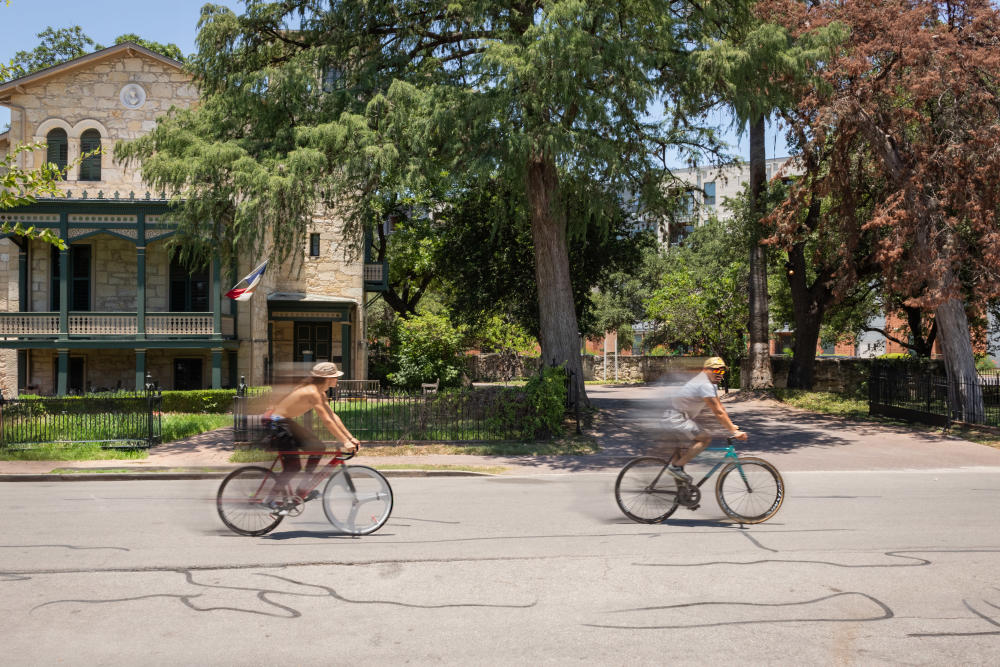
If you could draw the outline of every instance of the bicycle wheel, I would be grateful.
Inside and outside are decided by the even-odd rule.
[[[653,457],[639,457],[626,464],[619,474],[615,486],[615,498],[620,509],[631,520],[642,523],[658,523],[669,517],[678,507],[678,492],[676,480],[666,469],[667,460]]]
[[[721,509],[730,517],[742,523],[753,524],[762,522],[773,516],[780,508],[784,499],[784,487],[782,478],[776,468],[767,461],[754,457],[740,457],[738,461],[726,465],[721,472],[716,484],[716,497]]]
[[[272,509],[266,506],[265,502],[273,497],[277,477],[266,468],[255,466],[246,466],[238,469],[229,474],[220,485],[217,495],[217,509],[222,522],[233,531],[242,535],[257,536],[265,534],[274,529],[281,521],[283,517],[274,515]]]
[[[340,532],[350,535],[367,535],[379,529],[389,518],[393,505],[392,490],[386,478],[376,470],[365,466],[344,466],[339,467],[329,478],[323,491],[323,508],[329,522]]]

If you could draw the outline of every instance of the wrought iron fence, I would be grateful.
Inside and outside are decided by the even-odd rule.
[[[1000,427],[1000,374],[988,373],[952,381],[939,374],[930,372],[913,365],[872,363],[869,381],[869,414],[878,414],[906,420],[941,425],[956,421]]]
[[[43,444],[99,444],[103,448],[148,448],[159,444],[162,438],[161,393],[152,382],[148,380],[146,390],[139,392],[118,392],[101,395],[92,394],[72,397],[55,397],[0,399],[0,449],[31,449]]]
[[[330,400],[330,406],[357,439],[370,442],[427,441],[494,441],[511,440],[527,437],[522,431],[527,407],[519,398],[524,392],[518,388],[492,387],[471,388],[423,394],[385,390],[375,381],[340,381]],[[234,400],[234,441],[251,442],[261,440],[266,433],[260,414],[268,404],[266,391],[255,392],[241,383]],[[333,440],[320,421],[307,416],[298,420],[312,427],[322,440]]]

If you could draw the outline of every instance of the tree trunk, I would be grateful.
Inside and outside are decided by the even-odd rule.
[[[797,243],[789,252],[789,264],[790,272],[788,278],[793,306],[795,333],[793,356],[787,380],[787,388],[812,389],[814,378],[816,351],[823,315],[831,296],[829,291],[823,284],[824,276],[818,276],[812,287],[808,287],[805,262],[804,243]]]
[[[942,303],[935,311],[935,320],[948,378],[949,398],[954,418],[961,421],[980,424],[983,420],[983,401],[974,359],[967,318],[962,301],[952,298]]]
[[[538,156],[528,165],[527,192],[531,213],[531,223],[539,304],[542,363],[564,364],[567,372],[571,373],[570,400],[580,407],[589,407],[582,371],[579,330],[571,284],[565,219],[556,199],[559,185],[556,167],[550,157]]]
[[[761,231],[759,222],[765,210],[766,167],[765,162],[765,119],[762,115],[750,122],[750,193],[753,210],[753,222],[755,226],[749,260],[750,268],[749,295],[749,332],[750,338],[749,361],[750,377],[743,381],[744,386],[752,390],[769,389],[773,387],[769,342],[769,316],[767,282],[767,260],[766,247],[759,242]]]

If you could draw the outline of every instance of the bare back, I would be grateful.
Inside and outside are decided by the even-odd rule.
[[[315,384],[303,384],[295,388],[274,407],[273,414],[287,419],[294,419],[306,413],[310,410],[319,408],[321,410],[325,404],[324,395]]]

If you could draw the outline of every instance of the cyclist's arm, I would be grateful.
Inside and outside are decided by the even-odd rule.
[[[739,430],[731,421],[720,400],[716,397],[712,397],[703,399],[722,425],[729,430],[731,437],[739,439],[746,439],[747,435]]]
[[[351,450],[357,449],[360,445],[359,441],[353,436],[343,423],[341,419],[334,413],[325,399],[325,395],[321,392],[318,392],[317,403],[314,407],[323,422],[334,438],[341,442],[351,445]]]

